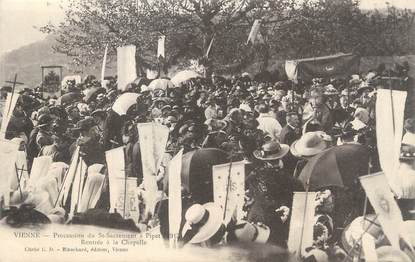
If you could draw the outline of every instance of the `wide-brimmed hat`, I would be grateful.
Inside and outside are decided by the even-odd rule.
[[[93,111],[91,114],[92,117],[97,116],[106,117],[107,113],[105,110],[101,109],[96,109],[98,110]]]
[[[182,230],[182,236],[184,237],[188,234],[194,234],[192,238],[187,242],[193,244],[201,243],[208,240],[217,233],[223,224],[223,212],[221,207],[213,202],[210,202],[203,205],[197,204],[192,205],[186,212],[185,216],[186,222]]]
[[[285,156],[288,152],[290,148],[289,146],[285,144],[281,144],[276,141],[271,141],[263,145],[261,150],[257,150],[253,152],[254,156],[258,159],[267,161],[268,160],[276,160],[281,158]]]
[[[323,151],[328,147],[324,139],[323,134],[322,132],[307,132],[299,139],[293,142],[290,149],[292,154],[296,156],[313,156]]]
[[[77,122],[76,127],[71,130],[87,131],[93,127],[97,125],[96,124],[95,120],[91,117],[87,117],[87,118],[81,120]]]
[[[40,128],[51,124],[53,120],[51,116],[48,114],[44,114],[39,116],[38,121],[36,127]]]
[[[241,220],[237,222],[228,229],[229,233],[227,237],[228,241],[247,242],[265,243],[268,241],[270,234],[270,228],[262,223],[257,223],[257,224]]]

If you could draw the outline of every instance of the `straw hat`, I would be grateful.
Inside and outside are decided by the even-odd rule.
[[[189,243],[194,244],[201,243],[208,240],[218,232],[224,222],[222,218],[223,214],[222,208],[218,205],[212,202],[210,202],[203,205],[197,204],[192,205],[186,212],[185,216],[186,222],[183,228],[182,233],[183,238],[188,232],[194,231],[194,235],[189,241]]]
[[[313,156],[323,151],[328,147],[321,132],[307,132],[299,139],[293,142],[290,149],[292,154],[296,156]]]
[[[266,161],[279,159],[285,156],[288,152],[290,148],[289,146],[285,144],[281,144],[276,141],[270,141],[262,146],[262,150],[257,150],[253,152],[254,155],[257,159]]]
[[[245,221],[238,221],[232,228],[228,236],[228,241],[233,239],[239,242],[250,242],[265,243],[268,241],[270,234],[270,229],[267,225],[257,223],[257,224],[252,223]]]

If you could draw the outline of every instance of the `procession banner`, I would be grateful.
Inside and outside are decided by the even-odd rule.
[[[162,160],[164,155],[169,133],[169,127],[155,123],[139,123],[137,126],[138,130],[141,155],[143,172],[143,180],[145,191],[146,214],[153,214],[158,189],[157,184],[157,179],[156,177]]]
[[[104,84],[105,73],[107,58],[108,44],[106,44],[104,52],[103,60],[102,64],[101,73],[101,85],[104,86],[103,82]]]
[[[401,192],[401,185],[396,175],[399,165],[399,159],[401,143],[403,132],[403,128],[405,104],[407,93],[404,91],[400,91],[384,89],[379,88],[377,91],[376,106],[376,129],[377,143],[380,165],[392,189],[398,193]]]
[[[182,218],[182,211],[181,188],[181,174],[182,164],[183,148],[176,155],[168,164],[168,188],[169,206],[168,210],[169,216],[169,225],[170,243],[170,247],[174,247],[177,240],[180,229],[180,226]]]
[[[246,44],[248,44],[250,41],[253,45],[258,37],[259,29],[260,29],[261,21],[260,19],[256,19],[254,22],[248,37]]]
[[[164,36],[159,36],[158,41],[157,58],[163,57],[164,59],[165,55],[165,36],[163,35]]]
[[[313,221],[315,212],[315,204],[316,192],[294,192],[293,199],[293,203],[291,212],[291,216],[289,232],[288,243],[288,250],[294,253],[298,256],[300,256],[305,253],[305,249],[312,246],[313,242],[313,231],[314,225],[309,221]]]
[[[242,209],[244,204],[245,190],[245,161],[241,161],[239,162],[235,162],[213,166],[213,176],[214,202],[220,205],[224,213],[224,225],[228,224],[236,210],[236,219],[243,219],[243,211]]]
[[[138,223],[139,217],[139,209],[138,207],[139,203],[138,196],[136,191],[137,185],[137,178],[133,177],[122,178],[120,177],[116,177],[109,180],[110,185],[110,208],[111,212],[116,212],[120,214],[124,219],[133,219],[135,223]]]
[[[375,174],[359,177],[360,181],[373,208],[378,216],[378,219],[384,233],[393,247],[400,249],[399,240],[402,235],[406,240],[405,233],[401,230],[403,227],[403,218],[400,210],[389,187],[387,179],[383,171]]]
[[[29,180],[29,175],[27,163],[27,157],[25,151],[20,151],[20,150],[16,152],[16,156],[15,167],[17,167],[17,172],[19,176],[17,179],[17,175],[10,175],[9,177],[9,181],[10,189],[15,190],[17,190],[19,185],[19,180],[20,182],[20,187],[25,189],[26,185],[26,184]]]
[[[288,78],[296,82],[300,79],[306,81],[310,81],[314,78],[347,77],[351,75],[359,72],[360,58],[352,54],[345,54],[341,53],[335,55],[302,59],[296,60],[288,60],[285,64],[285,68]]]
[[[72,157],[71,162],[63,180],[62,185],[61,192],[64,192],[60,194],[58,199],[58,203],[62,203],[61,202],[63,198],[63,202],[62,204],[66,203],[69,193],[77,168],[79,161],[79,145],[75,150]]]
[[[0,139],[5,139],[5,137],[8,125],[9,122],[13,112],[18,100],[19,96],[19,94],[13,94],[9,92],[7,95],[6,101],[3,110],[2,115],[2,119],[0,133]]]
[[[117,77],[118,89],[122,91],[126,90],[127,85],[135,80],[137,76],[136,73],[136,62],[135,58],[136,50],[136,46],[132,45],[120,47],[117,48]]]
[[[78,211],[79,212],[84,212],[88,210],[88,209],[95,208],[96,205],[101,195],[103,185],[105,176],[103,174],[97,173],[92,173],[88,172],[88,174],[82,194],[80,204]]]
[[[79,212],[79,208],[80,204],[81,196],[83,189],[87,167],[86,163],[83,161],[81,157],[80,156],[79,160],[74,177],[74,180],[72,184],[71,199],[70,210],[69,217],[71,218],[74,214],[75,212]]]
[[[17,156],[19,145],[16,143],[6,140],[0,140],[0,170],[3,172],[0,172],[0,177],[1,181],[9,181],[9,177],[15,175],[15,164]],[[5,206],[9,206],[9,200],[10,202],[9,196],[10,188],[8,183],[2,182],[0,185],[0,197],[4,195],[4,202]]]
[[[31,186],[35,186],[42,177],[46,176],[51,165],[53,161],[53,160],[51,156],[40,156],[42,157],[38,157],[34,158],[31,170],[29,182]]]
[[[57,98],[61,96],[62,94],[62,70],[63,70],[62,66],[41,66],[42,72],[42,84],[41,82],[42,94],[43,98]]]
[[[118,182],[117,184],[118,179],[125,179],[126,174],[125,171],[125,162],[124,147],[118,147],[105,152],[108,171],[109,186],[110,192],[110,212],[115,212],[116,205],[118,198],[117,192],[119,192],[125,189],[124,186],[117,188],[120,186]]]

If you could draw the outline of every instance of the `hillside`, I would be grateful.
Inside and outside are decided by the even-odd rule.
[[[70,58],[69,58],[62,54],[55,53],[52,48],[55,42],[54,36],[50,35],[43,40],[34,43],[9,52],[0,57],[0,86],[5,85],[4,81],[13,79],[16,72],[18,75],[18,81],[22,82],[31,87],[38,85],[41,81],[41,66],[59,65],[63,67],[63,76],[73,74],[77,71],[85,70],[81,75],[93,74],[97,76],[100,75],[101,65],[96,65],[86,68],[76,68],[70,64]],[[112,68],[107,68],[108,73],[112,74]]]

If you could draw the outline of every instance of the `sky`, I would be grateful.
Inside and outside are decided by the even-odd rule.
[[[0,56],[6,52],[43,39],[46,35],[40,32],[34,26],[41,27],[49,22],[56,23],[63,21],[64,13],[59,7],[60,4],[64,4],[66,0],[0,0]],[[361,7],[365,9],[384,8],[386,0],[361,0]],[[397,7],[404,8],[410,8],[415,9],[415,0],[388,0],[389,3]]]

